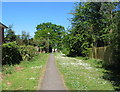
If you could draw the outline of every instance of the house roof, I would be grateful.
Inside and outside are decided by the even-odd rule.
[[[3,24],[0,22],[0,27],[5,28],[9,28]]]

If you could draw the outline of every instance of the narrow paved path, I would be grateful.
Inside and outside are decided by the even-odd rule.
[[[64,86],[63,82],[60,75],[59,74],[55,63],[55,59],[53,54],[50,54],[46,69],[45,75],[43,81],[42,79],[41,89],[39,90],[66,90]]]

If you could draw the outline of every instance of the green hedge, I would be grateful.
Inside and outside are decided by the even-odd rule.
[[[23,60],[29,60],[35,56],[36,54],[37,56],[37,49],[33,46],[20,46],[19,49],[19,51],[21,55]]]
[[[9,43],[3,44],[2,49],[2,65],[7,64],[11,65],[12,64],[17,64],[15,63],[19,64],[22,59],[22,57],[18,49],[18,46],[13,42]]]
[[[11,65],[18,64],[21,62],[19,61],[26,60],[28,61],[29,60],[36,55],[37,55],[37,51],[34,46],[19,46],[15,44],[17,43],[13,42],[9,42],[11,43],[7,43],[3,44],[2,49],[2,65],[6,65],[7,64]]]

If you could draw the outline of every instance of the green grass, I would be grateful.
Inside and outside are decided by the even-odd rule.
[[[0,85],[2,85],[2,72],[0,70]],[[2,86],[0,86],[0,92],[2,91]]]
[[[102,72],[108,72],[104,69],[99,67],[102,65],[99,63],[97,63],[97,61],[93,59],[91,59],[80,57],[70,58],[72,57],[65,57],[61,56],[58,52],[56,55],[55,53],[55,57],[56,59],[57,65],[60,71],[63,76],[65,83],[65,84],[69,90],[114,90],[112,83],[104,79],[103,78],[104,73]]]
[[[45,67],[46,63],[46,62],[48,59],[48,54],[39,54],[39,55],[34,57],[31,61],[22,61],[19,65],[9,66],[3,66],[3,75],[4,77],[2,81],[2,90],[37,90],[40,77],[43,75],[43,71]]]

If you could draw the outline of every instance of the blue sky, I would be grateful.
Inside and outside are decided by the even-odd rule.
[[[29,32],[32,37],[34,36],[34,32],[37,30],[35,28],[38,24],[46,22],[52,22],[54,24],[61,25],[65,27],[66,29],[69,25],[70,27],[70,21],[68,19],[72,18],[72,15],[68,13],[72,12],[70,11],[73,10],[74,10],[74,2],[3,2],[2,5],[2,22],[6,25],[8,26],[9,25],[13,24],[13,30],[14,30],[16,34],[21,34],[22,30],[23,31]]]

